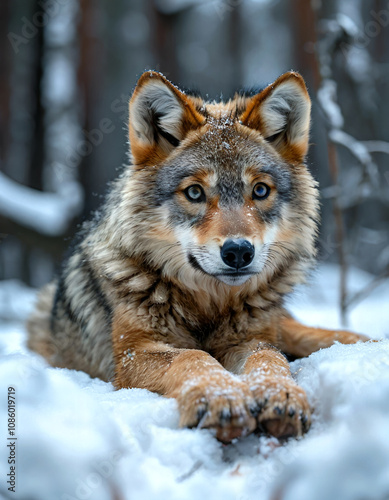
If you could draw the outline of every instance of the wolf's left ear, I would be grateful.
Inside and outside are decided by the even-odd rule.
[[[174,148],[183,140],[190,130],[197,128],[204,122],[204,117],[196,110],[195,98],[186,95],[173,85],[161,74],[153,71],[149,71],[142,74],[131,98],[129,108],[129,128],[130,144],[134,165],[155,164],[165,159]]]
[[[301,75],[295,72],[288,72],[279,77],[275,82],[267,87],[261,92],[249,99],[245,110],[240,118],[242,124],[259,131],[268,142],[288,161],[292,163],[301,163],[304,159],[308,149],[311,103],[304,80]]]

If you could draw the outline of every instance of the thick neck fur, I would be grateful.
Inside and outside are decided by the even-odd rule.
[[[153,198],[159,165],[147,165],[142,168],[129,166],[113,187],[107,206],[117,205],[116,211],[106,211],[100,221],[98,230],[92,231],[84,244],[87,252],[88,240],[93,240],[94,255],[90,256],[96,267],[123,299],[127,301],[129,296],[141,298],[152,297],[158,302],[158,294],[171,296],[177,293],[188,298],[200,316],[215,315],[215,309],[222,314],[233,310],[238,311],[246,307],[264,311],[282,305],[283,297],[292,291],[294,286],[303,282],[314,261],[315,251],[314,243],[318,217],[318,207],[316,185],[304,164],[293,166],[292,173],[294,189],[293,200],[287,205],[280,224],[281,240],[272,244],[264,269],[241,286],[230,286],[209,275],[192,267],[185,253],[173,233],[169,229],[167,209],[163,205],[157,207]],[[225,135],[224,113],[215,108],[214,116],[201,130],[192,133],[183,146],[197,140],[199,136],[207,136],[207,148],[205,154],[217,150],[219,138]],[[238,139],[258,140],[259,134],[248,129],[241,132],[239,123],[231,123],[229,133],[234,135],[237,126],[242,136]],[[107,239],[101,240],[101,234],[107,235]]]
[[[290,294],[295,286],[304,282],[315,261],[315,249],[313,245],[315,230],[315,224],[304,229],[306,248],[299,252],[280,247],[274,249],[275,260],[270,259],[262,272],[258,275],[253,277],[241,286],[231,286],[201,272],[190,268],[183,253],[178,250],[176,244],[158,241],[149,240],[148,236],[154,229],[152,221],[139,221],[139,212],[147,212],[147,207],[140,206],[126,219],[118,220],[110,214],[105,214],[99,224],[106,227],[105,234],[112,236],[106,240],[100,241],[101,231],[92,231],[86,241],[86,249],[90,240],[100,239],[94,242],[94,254],[89,257],[100,272],[125,300],[127,293],[148,296],[162,292],[158,288],[161,283],[163,291],[178,290],[179,295],[186,295],[195,304],[200,315],[214,314],[215,308],[223,314],[228,309],[239,311],[246,305],[266,311],[275,305],[281,306],[285,295]],[[153,254],[153,250],[162,255],[167,262],[160,267]],[[114,190],[111,195],[119,200],[131,196],[128,192],[121,193]],[[131,185],[131,176],[127,174]],[[133,248],[130,253],[126,248]]]

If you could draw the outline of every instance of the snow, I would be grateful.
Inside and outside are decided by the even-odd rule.
[[[57,193],[48,193],[35,190],[17,183],[0,172],[0,213],[21,224],[35,230],[40,233],[52,236],[63,235],[72,219],[81,211],[83,204],[83,192],[81,186],[75,181],[64,182],[60,186]]]
[[[343,128],[344,122],[341,110],[339,106],[336,101],[337,91],[337,86],[336,82],[332,80],[327,78],[322,82],[321,86],[318,91],[317,96],[319,102],[327,118],[329,123],[332,128],[338,129]]]
[[[346,346],[338,344],[291,364],[291,368],[298,382],[305,389],[314,408],[312,429],[301,441],[293,439],[282,445],[274,438],[250,436],[226,446],[216,441],[208,430],[179,429],[176,402],[141,389],[114,391],[112,385],[71,370],[50,368],[38,355],[28,352],[25,346],[25,330],[22,321],[31,309],[35,292],[15,282],[2,282],[0,289],[0,497],[30,500],[80,499],[107,500],[141,499],[176,500],[214,499],[233,500],[330,500],[389,499],[389,340]],[[339,327],[336,292],[339,277],[337,268],[327,265],[320,268],[309,287],[299,290],[289,306],[298,319],[311,324]],[[350,327],[377,339],[389,334],[389,284],[385,282],[351,312]],[[17,482],[15,495],[4,487],[8,467],[6,390],[10,385],[16,389]],[[365,273],[352,269],[349,285],[353,292],[372,279]]]

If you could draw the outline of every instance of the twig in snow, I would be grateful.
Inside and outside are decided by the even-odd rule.
[[[384,271],[384,272],[377,276],[369,283],[359,291],[347,299],[346,304],[346,308],[349,308],[350,306],[354,306],[361,301],[371,293],[378,286],[389,277],[389,268]]]

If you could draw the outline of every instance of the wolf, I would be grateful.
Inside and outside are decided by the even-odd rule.
[[[318,188],[304,161],[308,150],[311,102],[302,75],[289,71],[258,93],[238,93],[226,102],[207,102],[199,96],[180,90],[159,73],[149,70],[140,77],[129,103],[130,163],[113,184],[102,208],[92,221],[85,223],[56,281],[44,288],[28,324],[30,348],[44,356],[51,365],[79,370],[113,383],[116,388],[144,388],[177,400],[181,427],[210,428],[218,440],[226,443],[257,430],[282,439],[301,435],[310,428],[311,414],[306,394],[292,378],[287,356],[302,357],[333,344],[366,341],[368,337],[345,331],[334,331],[304,326],[295,320],[284,307],[285,299],[297,284],[303,283],[315,263],[315,242],[319,218]]]

